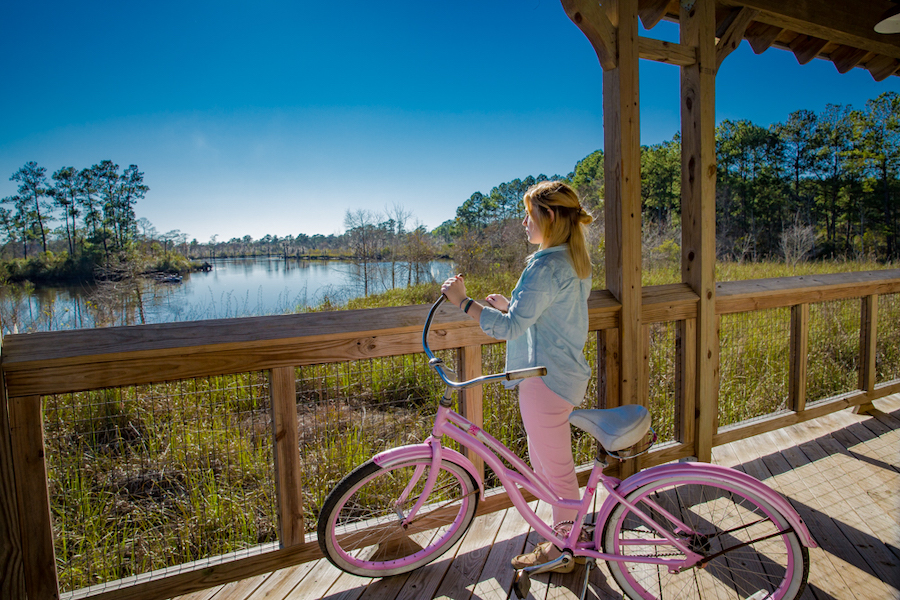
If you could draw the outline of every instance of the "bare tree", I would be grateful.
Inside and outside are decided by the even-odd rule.
[[[783,231],[780,237],[781,245],[781,249],[787,264],[793,266],[805,260],[809,255],[815,246],[816,240],[815,230],[812,226],[803,224],[797,215],[793,219],[792,225]]]
[[[364,295],[368,296],[371,282],[374,274],[373,265],[377,255],[376,241],[377,237],[377,225],[381,219],[380,215],[364,209],[359,209],[354,211],[347,211],[344,222],[352,253],[361,270],[360,275],[363,281]]]

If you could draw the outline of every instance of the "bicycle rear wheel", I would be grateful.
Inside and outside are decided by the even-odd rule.
[[[806,584],[809,568],[808,549],[804,547],[784,516],[747,486],[710,477],[692,477],[689,482],[678,476],[653,481],[629,493],[627,498],[652,519],[680,539],[694,552],[710,558],[704,567],[696,566],[678,573],[670,573],[667,567],[628,560],[608,562],[609,567],[618,585],[631,599],[703,599],[708,598],[793,600],[801,595]],[[621,503],[612,512],[603,529],[602,542],[604,552],[634,557],[685,558],[683,554]],[[693,534],[681,531],[665,516],[664,511],[686,524]]]
[[[380,577],[407,572],[429,563],[449,549],[466,531],[474,517],[479,500],[478,487],[471,474],[457,464],[444,460],[434,488],[427,500],[406,529],[401,526],[402,521],[420,497],[432,464],[428,460],[411,460],[384,468],[371,461],[365,463],[346,476],[327,497],[318,520],[318,541],[321,549],[330,562],[342,570],[361,576]]]

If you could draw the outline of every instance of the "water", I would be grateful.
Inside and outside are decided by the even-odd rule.
[[[364,294],[364,280],[362,268],[349,261],[303,261],[271,257],[242,259],[211,259],[212,271],[187,274],[181,283],[162,283],[142,279],[138,286],[116,283],[91,286],[27,289],[12,285],[0,292],[0,326],[4,334],[12,332],[41,331],[130,324],[172,322],[288,313],[320,304],[327,299],[337,304]],[[441,281],[453,273],[453,263],[449,261],[433,261],[423,266],[416,275],[404,262],[393,265],[384,262],[368,266],[369,294],[378,293],[394,287],[405,287],[409,278],[414,282]]]

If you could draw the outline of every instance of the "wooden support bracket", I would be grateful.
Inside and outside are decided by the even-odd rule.
[[[618,64],[616,48],[617,33],[606,14],[597,2],[588,0],[560,0],[567,15],[582,31],[594,48],[603,69],[608,70],[616,68]]]
[[[718,70],[725,58],[737,48],[740,44],[748,27],[758,11],[744,7],[741,7],[730,12],[727,18],[722,23],[717,26],[717,36],[719,39],[716,46],[716,70]]]

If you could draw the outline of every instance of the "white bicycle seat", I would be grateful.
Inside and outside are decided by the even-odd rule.
[[[637,444],[650,429],[651,417],[648,410],[640,405],[627,405],[609,409],[586,409],[574,410],[569,417],[570,424],[590,434],[608,451],[616,451],[625,449]]]

